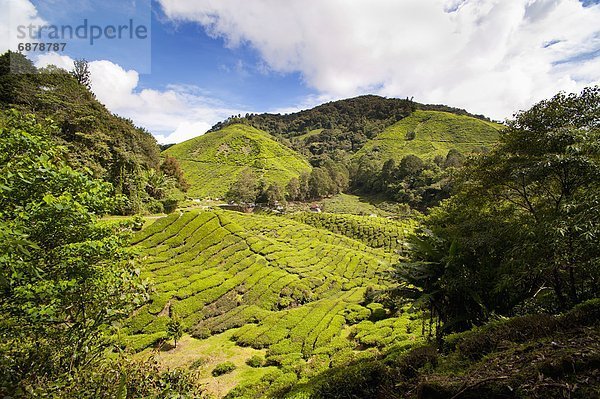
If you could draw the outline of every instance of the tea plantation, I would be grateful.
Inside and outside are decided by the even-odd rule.
[[[382,161],[392,159],[399,161],[406,155],[416,155],[424,159],[432,159],[437,155],[446,156],[450,149],[455,149],[462,153],[467,154],[491,147],[498,139],[501,125],[464,115],[458,115],[446,112],[417,110],[411,115],[390,126],[367,143],[356,153],[355,158],[369,154]]]
[[[291,218],[317,228],[321,228],[356,239],[363,242],[369,246],[375,248],[382,248],[389,252],[396,252],[401,253],[406,249],[404,243],[405,238],[416,227],[416,222],[412,219],[401,221],[392,220],[376,217],[322,213],[309,213],[305,212],[292,214]]]
[[[396,345],[409,346],[419,341],[420,321],[413,317],[390,317],[381,304],[365,302],[365,291],[387,288],[390,269],[400,256],[393,250],[401,245],[403,237],[412,225],[388,220],[344,215],[301,215],[291,218],[216,210],[194,210],[160,219],[136,235],[133,240],[134,247],[143,255],[143,276],[152,282],[153,290],[150,303],[138,310],[123,330],[129,348],[140,351],[166,338],[166,325],[170,313],[178,316],[193,339],[208,340],[231,329],[231,337],[239,346],[265,350],[265,366],[275,370],[265,374],[260,381],[241,381],[239,386],[229,393],[231,397],[259,394],[268,396],[268,391],[278,386],[291,386],[331,367],[342,365],[359,358],[373,356],[381,349]],[[384,237],[380,242],[375,237]]]
[[[181,164],[186,180],[190,183],[189,196],[200,198],[205,197],[222,197],[237,179],[242,170],[249,168],[254,171],[268,183],[276,182],[284,187],[292,177],[298,177],[301,172],[310,172],[310,165],[301,155],[275,141],[268,133],[246,125],[234,124],[215,132],[210,132],[173,146],[167,149],[163,154],[175,157]]]

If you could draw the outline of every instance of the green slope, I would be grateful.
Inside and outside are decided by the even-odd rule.
[[[233,124],[215,132],[211,132],[168,148],[164,153],[178,159],[182,166],[185,177],[191,186],[187,194],[194,197],[222,197],[236,180],[241,171],[248,167],[253,169],[269,183],[278,182],[284,187],[290,179],[305,171],[310,171],[310,166],[306,160],[292,150],[274,141],[268,133],[243,124]]]
[[[176,313],[192,336],[208,345],[226,332],[239,346],[263,350],[269,365],[277,366],[277,377],[270,377],[291,383],[306,378],[333,365],[376,354],[378,349],[398,344],[409,345],[420,340],[418,334],[420,321],[408,319],[407,315],[377,320],[385,314],[380,304],[362,305],[367,287],[377,290],[389,286],[388,273],[399,259],[398,255],[366,244],[369,240],[361,241],[282,217],[214,210],[210,211],[192,211],[162,218],[133,237],[135,246],[144,255],[143,276],[154,283],[151,303],[138,310],[123,331],[130,347],[140,350],[164,338],[169,309]],[[240,385],[253,385],[252,381],[241,378]],[[187,353],[186,362],[192,363],[192,356],[204,356]],[[239,387],[239,396],[244,396],[241,391],[259,389]],[[395,222],[391,228],[398,230]]]
[[[446,156],[450,149],[456,149],[465,155],[492,145],[498,140],[498,133],[502,126],[498,124],[467,116],[438,111],[427,111],[417,110],[410,116],[401,120],[388,128],[367,143],[356,153],[355,157],[370,155],[377,159],[384,161],[391,159],[398,161],[405,156],[411,154],[427,159],[431,159],[437,155]]]

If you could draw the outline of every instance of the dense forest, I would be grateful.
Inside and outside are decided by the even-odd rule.
[[[33,113],[40,119],[50,118],[59,127],[53,133],[53,139],[57,145],[66,147],[65,157],[68,163],[76,169],[90,172],[92,176],[112,183],[115,194],[124,194],[128,199],[118,212],[126,214],[137,213],[146,209],[152,212],[162,209],[165,196],[182,199],[175,191],[188,188],[172,159],[163,164],[160,157],[160,149],[154,137],[147,131],[134,125],[132,121],[112,114],[96,99],[89,87],[89,72],[85,63],[80,63],[78,73],[71,73],[52,66],[38,70],[23,54],[8,52],[0,56],[0,109],[16,109],[24,113]]]

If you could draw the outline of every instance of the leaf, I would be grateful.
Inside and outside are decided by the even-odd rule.
[[[127,394],[126,377],[125,373],[120,373],[120,378],[119,385],[117,393],[117,399],[125,399],[127,398]]]

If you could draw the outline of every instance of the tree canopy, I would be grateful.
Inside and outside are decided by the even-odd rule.
[[[577,94],[560,94],[516,115],[502,134],[500,143],[493,151],[470,160],[461,176],[456,194],[428,217],[425,229],[414,242],[414,256],[417,261],[401,269],[402,293],[417,298],[419,304],[442,322],[448,331],[466,328],[473,324],[480,324],[494,314],[510,315],[530,311],[560,311],[600,294],[598,280],[600,267],[600,88],[594,87]]]

